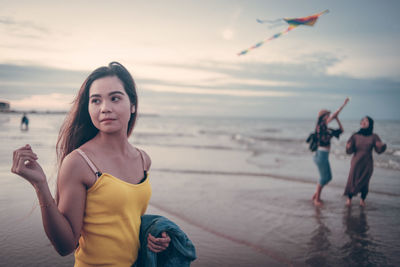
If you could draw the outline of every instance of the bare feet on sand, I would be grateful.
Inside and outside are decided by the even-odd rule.
[[[319,207],[322,206],[323,202],[321,199],[317,199],[317,194],[319,193],[315,192],[317,193],[313,193],[315,194],[313,195],[311,200],[313,201],[314,205]]]
[[[317,192],[315,192],[314,195],[313,195],[311,200],[314,201],[317,195]]]
[[[317,200],[319,199],[314,199],[313,203],[314,203],[315,206],[319,207],[323,205],[323,203],[321,199]]]
[[[346,202],[346,206],[351,206],[351,199],[347,198]]]
[[[366,205],[365,201],[362,199],[360,201],[360,206],[365,207]]]
[[[315,194],[313,195],[311,200],[314,201],[315,201],[317,197],[317,193],[313,193]],[[319,202],[323,202],[323,200],[321,199],[318,200]]]

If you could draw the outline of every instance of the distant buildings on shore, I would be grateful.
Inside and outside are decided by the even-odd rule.
[[[10,112],[10,105],[9,101],[3,100],[0,99],[0,112]]]
[[[15,110],[11,109],[11,107],[10,102],[6,100],[0,99],[0,113],[15,113],[20,114],[18,113],[42,114],[65,114],[69,111],[65,111],[45,110]],[[160,115],[156,114],[140,114],[140,116],[149,117],[157,117]]]
[[[0,99],[0,113],[27,113],[46,114],[64,114],[68,112],[66,111],[52,111],[48,110],[44,111],[30,110],[15,110],[11,109],[11,106],[9,101],[2,99]]]
[[[69,111],[65,111],[59,110],[61,111],[49,110],[15,110],[11,109],[11,106],[9,101],[2,99],[0,99],[0,113],[21,113],[40,114],[65,114]],[[157,117],[160,115],[156,114],[152,114],[148,113],[144,114],[143,113],[139,115],[141,116],[148,117]]]

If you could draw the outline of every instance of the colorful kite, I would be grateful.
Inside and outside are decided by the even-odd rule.
[[[281,36],[286,34],[297,27],[302,25],[313,26],[316,22],[319,17],[324,14],[329,12],[329,10],[326,10],[319,13],[310,16],[299,18],[283,18],[284,21],[289,24],[289,27],[285,30],[261,41],[257,43],[251,47],[238,53],[239,56],[247,54],[250,51],[257,48],[266,43]],[[263,20],[257,19],[257,22],[262,23],[271,23],[269,24],[276,23],[283,20],[282,19],[276,20]]]

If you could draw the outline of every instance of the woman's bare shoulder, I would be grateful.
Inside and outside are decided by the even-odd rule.
[[[64,158],[60,167],[59,176],[61,179],[65,179],[77,181],[77,180],[81,182],[86,184],[85,178],[90,177],[91,173],[89,166],[87,164],[84,159],[79,153],[76,149],[70,153]]]
[[[66,156],[63,161],[62,164],[65,168],[73,168],[80,167],[84,166],[85,162],[83,158],[79,153],[77,150],[74,150]]]
[[[136,148],[142,155],[144,160],[145,165],[145,169],[148,170],[150,169],[151,165],[151,159],[149,155],[142,149]]]

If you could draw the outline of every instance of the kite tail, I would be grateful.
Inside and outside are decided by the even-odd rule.
[[[269,42],[281,36],[286,34],[290,31],[296,28],[298,26],[294,25],[290,25],[287,29],[268,38],[264,39],[264,40],[259,42],[247,49],[242,51],[237,54],[239,56],[244,55],[251,51],[252,50],[257,48],[263,45],[264,44]]]

